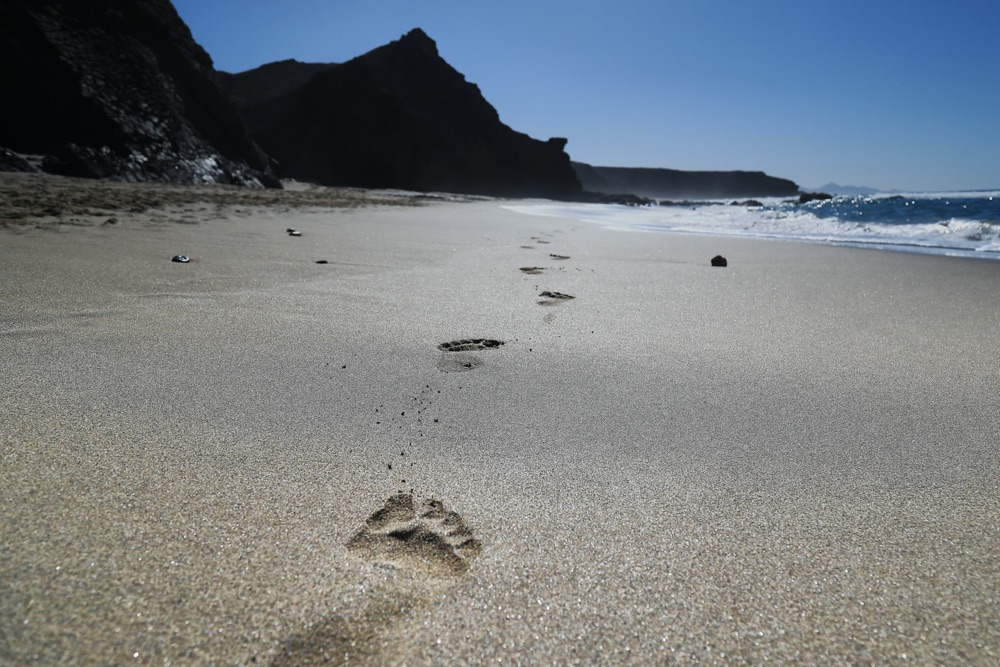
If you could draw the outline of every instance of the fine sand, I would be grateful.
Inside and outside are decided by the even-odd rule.
[[[582,222],[517,214],[490,200],[454,202],[410,195],[301,187],[289,193],[88,183],[50,177],[2,175],[0,244],[0,664],[581,664],[996,664],[1000,659],[1000,446],[1000,263],[796,244],[612,231]],[[716,253],[728,257],[728,268],[709,266]]]

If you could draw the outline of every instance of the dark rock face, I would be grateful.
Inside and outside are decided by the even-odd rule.
[[[28,161],[13,151],[4,147],[0,147],[0,171],[11,172],[37,172],[38,170]]]
[[[566,139],[535,140],[504,125],[477,88],[439,56],[435,42],[417,28],[399,39],[341,65],[320,66],[286,61],[224,78],[224,84],[240,101],[241,111],[259,145],[278,162],[282,176],[332,185],[435,191],[520,197],[537,196],[563,199],[577,195],[581,188],[564,150]],[[266,80],[303,82],[300,86],[267,87]]]
[[[235,108],[220,88],[211,59],[194,39],[168,0],[6,0],[0,8],[0,90],[5,101],[0,107],[0,144],[22,153],[48,154],[44,168],[61,174],[141,181],[210,182],[277,186],[266,157],[250,139]]]
[[[248,131],[252,135],[271,126],[294,106],[302,87],[319,73],[337,66],[331,63],[305,63],[294,60],[286,60],[263,65],[255,69],[237,74],[218,72],[219,80],[240,114]]]
[[[781,196],[798,195],[799,187],[790,180],[769,176],[762,172],[732,171],[685,171],[669,169],[613,167],[603,167],[573,162],[573,166],[585,190],[603,193],[629,193],[644,197],[660,198],[683,197],[712,198]]]

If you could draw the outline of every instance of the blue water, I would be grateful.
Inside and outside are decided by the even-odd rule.
[[[954,256],[1000,259],[1000,191],[961,192],[843,197],[799,205],[796,200],[760,199],[761,206],[735,206],[725,202],[687,206],[666,206],[634,207],[594,204],[544,204],[509,207],[522,213],[573,218],[623,230],[735,236],[863,247]]]

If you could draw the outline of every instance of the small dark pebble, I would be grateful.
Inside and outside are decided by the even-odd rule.
[[[318,260],[314,263],[319,264],[327,264],[330,263],[326,260]]]
[[[302,232],[297,230],[292,229],[288,229],[288,235],[291,236],[295,236],[297,237],[302,235]]]
[[[106,220],[104,224],[109,225],[114,225],[118,223],[118,219],[114,217],[111,217]]]
[[[171,258],[171,261],[179,263],[188,263],[190,260],[188,256],[184,255],[176,255]]]
[[[711,259],[711,265],[714,267],[726,267],[728,263],[726,258],[720,255],[717,255]]]

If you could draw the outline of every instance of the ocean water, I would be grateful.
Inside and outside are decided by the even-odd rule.
[[[1000,194],[999,190],[840,197],[802,204],[786,199],[757,199],[761,206],[730,205],[732,200],[687,205],[635,207],[601,204],[544,203],[506,207],[524,214],[569,218],[600,224],[610,228],[633,231],[697,234],[783,240],[1000,260]]]

